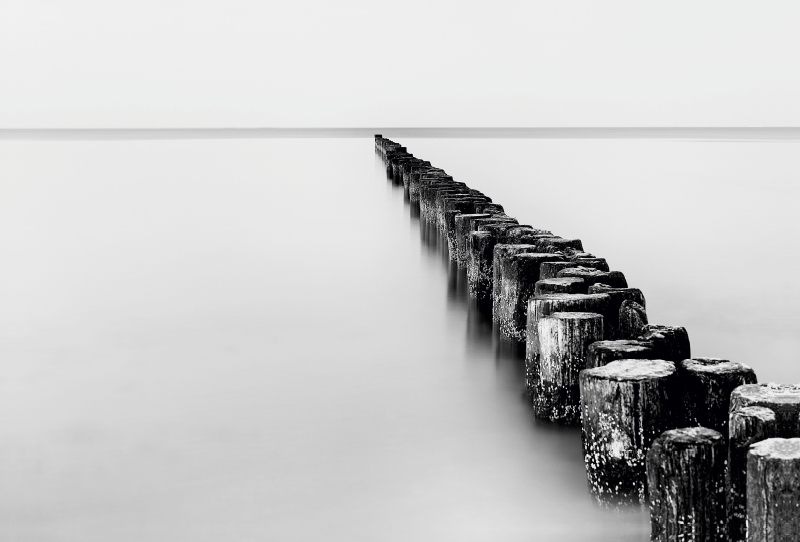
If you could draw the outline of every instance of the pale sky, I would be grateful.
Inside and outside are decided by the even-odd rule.
[[[362,1],[138,0],[134,2],[87,0],[4,0],[0,9],[0,128],[111,127],[610,126],[800,126],[800,2],[684,1],[528,1],[524,2]]]

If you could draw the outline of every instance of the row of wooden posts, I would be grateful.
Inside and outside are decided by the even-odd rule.
[[[800,385],[759,384],[753,369],[741,363],[717,358],[691,358],[689,336],[684,328],[648,324],[643,292],[629,286],[623,273],[610,270],[606,260],[584,251],[582,242],[520,223],[484,194],[463,184],[427,161],[415,157],[399,144],[376,134],[374,143],[392,181],[402,184],[412,205],[418,206],[420,222],[436,229],[446,242],[450,260],[466,270],[469,293],[484,309],[490,308],[493,321],[503,338],[525,343],[526,390],[536,416],[556,422],[581,425],[585,464],[591,491],[600,505],[614,507],[636,502],[649,504],[653,541],[773,541],[800,540]]]

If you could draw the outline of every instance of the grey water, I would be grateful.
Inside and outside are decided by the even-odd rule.
[[[0,539],[17,541],[328,540],[648,540],[647,511],[611,512],[597,508],[588,497],[578,431],[535,421],[522,398],[522,362],[504,349],[464,295],[463,278],[446,264],[440,247],[420,229],[400,190],[386,182],[369,137],[317,138],[185,139],[157,137],[4,139],[0,152]],[[477,138],[417,137],[404,142],[410,150],[491,196],[521,222],[582,239],[587,250],[605,258],[646,294],[650,322],[687,327],[694,355],[726,357],[751,364],[762,381],[800,382],[797,260],[800,223],[798,212],[798,141],[643,138]]]

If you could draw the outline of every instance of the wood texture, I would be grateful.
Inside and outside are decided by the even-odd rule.
[[[628,284],[624,276],[621,272],[617,271],[604,272],[593,268],[578,265],[580,266],[562,269],[557,275],[559,277],[577,277],[582,278],[590,285],[601,283],[613,288],[627,288]]]
[[[540,319],[557,312],[592,312],[600,314],[605,318],[608,308],[608,298],[602,294],[548,294],[532,297],[528,303],[527,310],[525,359],[526,375],[526,391],[532,401],[535,400],[535,393],[539,376],[539,356],[538,323]]]
[[[673,411],[677,393],[677,373],[674,363],[663,360],[622,359],[612,362],[602,367],[586,369],[580,373],[580,390],[582,414],[582,432],[585,463],[591,493],[600,505],[613,507],[626,504],[646,502],[646,453],[653,440],[667,430],[673,428]]]
[[[534,294],[539,295],[556,293],[585,294],[587,293],[588,288],[584,280],[579,278],[550,278],[537,281],[535,285]],[[542,264],[542,268],[546,264]]]
[[[613,361],[621,359],[656,359],[655,354],[650,344],[646,342],[634,340],[602,340],[594,343],[590,345],[587,351],[587,368],[601,367]]]
[[[747,467],[747,542],[795,542],[800,540],[800,438],[770,438],[752,445],[748,454]]]
[[[619,311],[619,325],[617,333],[617,338],[625,340],[632,340],[641,335],[645,327],[648,323],[646,309],[640,304],[630,300],[624,300],[621,305]]]
[[[580,424],[579,372],[586,367],[586,352],[589,344],[602,339],[603,329],[603,318],[600,314],[588,312],[557,312],[538,321],[538,331],[540,351],[539,362],[539,376],[533,402],[535,416],[540,418],[575,425]]]
[[[494,262],[497,267],[493,270],[495,277],[494,285],[498,287],[498,291],[493,291],[493,313],[501,335],[517,341],[525,341],[526,335],[527,305],[528,301],[534,294],[535,285],[539,278],[540,267],[543,262],[563,259],[560,255],[534,253],[527,250],[533,245],[496,245],[495,250],[495,258]],[[517,249],[509,247],[523,247]]]
[[[678,365],[679,380],[684,391],[682,401],[684,418],[686,426],[700,426],[717,430],[727,437],[731,395],[734,389],[744,384],[753,384],[757,382],[756,374],[750,367],[744,364],[723,359],[706,357],[683,360]]]
[[[466,267],[467,259],[467,239],[469,234],[472,230],[471,220],[479,218],[489,218],[491,215],[484,213],[469,213],[467,214],[461,214],[454,217],[455,229],[455,260],[460,268]]]
[[[800,414],[800,385],[784,385],[773,383],[763,383],[759,384],[747,384],[735,388],[730,397],[730,412],[748,406],[762,406],[770,409],[775,413],[777,426],[776,437],[787,438],[798,437],[798,421]]]
[[[746,520],[747,508],[747,455],[751,445],[762,440],[775,437],[777,427],[775,413],[769,408],[755,406],[742,408],[731,412],[729,419],[728,466],[726,480],[727,502],[728,536],[732,542],[745,542],[747,530]]]
[[[678,362],[691,357],[690,344],[688,334],[685,328],[678,327],[648,324],[644,328],[643,332],[638,339],[650,342],[652,344],[657,356],[661,359],[665,359],[669,361]]]
[[[610,309],[611,313],[606,323],[607,334],[606,338],[612,340],[617,339],[621,339],[619,328],[620,324],[619,319],[619,313],[622,303],[627,300],[635,302],[646,308],[646,303],[643,293],[638,288],[613,288],[601,283],[589,285],[588,293],[603,293],[609,296],[611,306]]]
[[[651,542],[726,542],[725,485],[726,439],[718,432],[704,427],[669,429],[654,441],[647,454],[647,471],[651,529]]]

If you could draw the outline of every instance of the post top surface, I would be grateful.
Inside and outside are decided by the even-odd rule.
[[[691,358],[680,362],[682,368],[691,372],[707,374],[724,374],[747,373],[752,372],[751,368],[745,364],[724,359],[718,358]]]
[[[724,437],[720,432],[704,427],[688,427],[669,430],[664,432],[658,439],[664,444],[695,445],[711,445],[724,441]]]
[[[598,313],[590,312],[555,312],[545,318],[548,318],[562,320],[602,320],[602,315]]]
[[[775,459],[800,460],[800,438],[770,438],[752,445],[748,453],[749,457],[757,457],[769,459]]]
[[[790,403],[796,403],[800,402],[800,385],[788,385],[772,383],[745,384],[735,388],[732,394],[746,403],[751,402]]]
[[[580,372],[583,378],[593,378],[605,380],[624,381],[637,381],[664,378],[675,374],[676,370],[675,366],[672,362],[664,360],[624,359],[613,361],[605,366],[594,368],[586,369]]]

